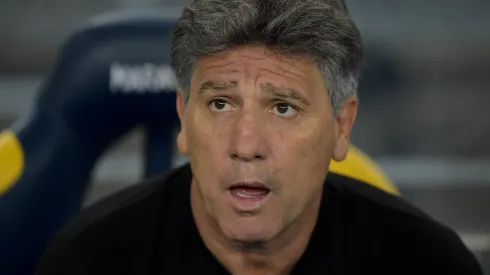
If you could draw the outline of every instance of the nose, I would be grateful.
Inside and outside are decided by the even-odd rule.
[[[261,160],[265,160],[268,152],[266,139],[264,131],[265,123],[261,123],[261,119],[255,114],[248,112],[248,113],[240,115],[232,127],[230,152],[229,153],[231,159],[243,162],[249,162]]]

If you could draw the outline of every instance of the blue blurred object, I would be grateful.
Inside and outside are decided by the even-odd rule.
[[[170,67],[170,33],[174,21],[163,14],[140,13],[136,14],[113,14],[100,17],[75,32],[63,46],[55,68],[40,91],[30,113],[12,128],[21,144],[24,155],[24,169],[20,178],[9,191],[0,197],[0,274],[31,275],[47,243],[80,210],[94,165],[101,155],[119,138],[137,125],[144,125],[148,131],[147,162],[146,177],[170,169],[172,154],[171,138],[178,120],[175,108],[175,97],[176,83]]]

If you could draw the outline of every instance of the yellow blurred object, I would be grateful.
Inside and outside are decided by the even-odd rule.
[[[400,195],[400,192],[378,165],[372,159],[357,148],[351,145],[346,159],[340,162],[332,161],[330,165],[330,171],[341,175],[356,179],[376,187],[391,194]]]
[[[11,130],[7,130],[0,133],[0,195],[8,191],[17,181],[21,175],[23,171],[24,167],[24,156],[22,148],[20,143],[15,134]]]

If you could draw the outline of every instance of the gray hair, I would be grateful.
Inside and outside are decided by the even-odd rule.
[[[324,76],[328,87],[333,108],[336,114],[341,105],[348,97],[356,95],[363,54],[361,38],[358,30],[350,17],[343,0],[195,0],[184,9],[173,30],[171,55],[172,61],[172,67],[176,75],[179,86],[183,92],[187,101],[190,90],[190,83],[198,58],[228,51],[240,45],[255,44],[262,44],[281,54],[287,54],[302,58],[307,57],[316,64]]]

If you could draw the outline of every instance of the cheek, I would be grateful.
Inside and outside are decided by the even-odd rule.
[[[207,114],[206,114],[201,111],[197,110],[192,110],[194,111],[189,113],[187,123],[186,121],[187,129],[187,138],[189,146],[189,154],[192,155],[199,156],[203,153],[210,151],[214,137],[215,127],[208,118],[206,119]]]
[[[223,167],[222,160],[226,152],[226,142],[225,135],[223,132],[223,125],[217,124],[213,120],[208,118],[209,114],[199,112],[195,112],[190,114],[186,125],[188,149],[188,156],[195,175],[200,179],[212,179],[216,177],[218,168]]]
[[[289,131],[282,134],[285,140],[281,142],[279,149],[282,153],[277,156],[284,174],[282,178],[287,181],[290,186],[291,192],[305,191],[309,190],[313,192],[320,188],[327,174],[330,161],[332,157],[335,144],[333,129],[329,129],[329,124],[311,123],[303,127],[299,127],[294,131]]]

